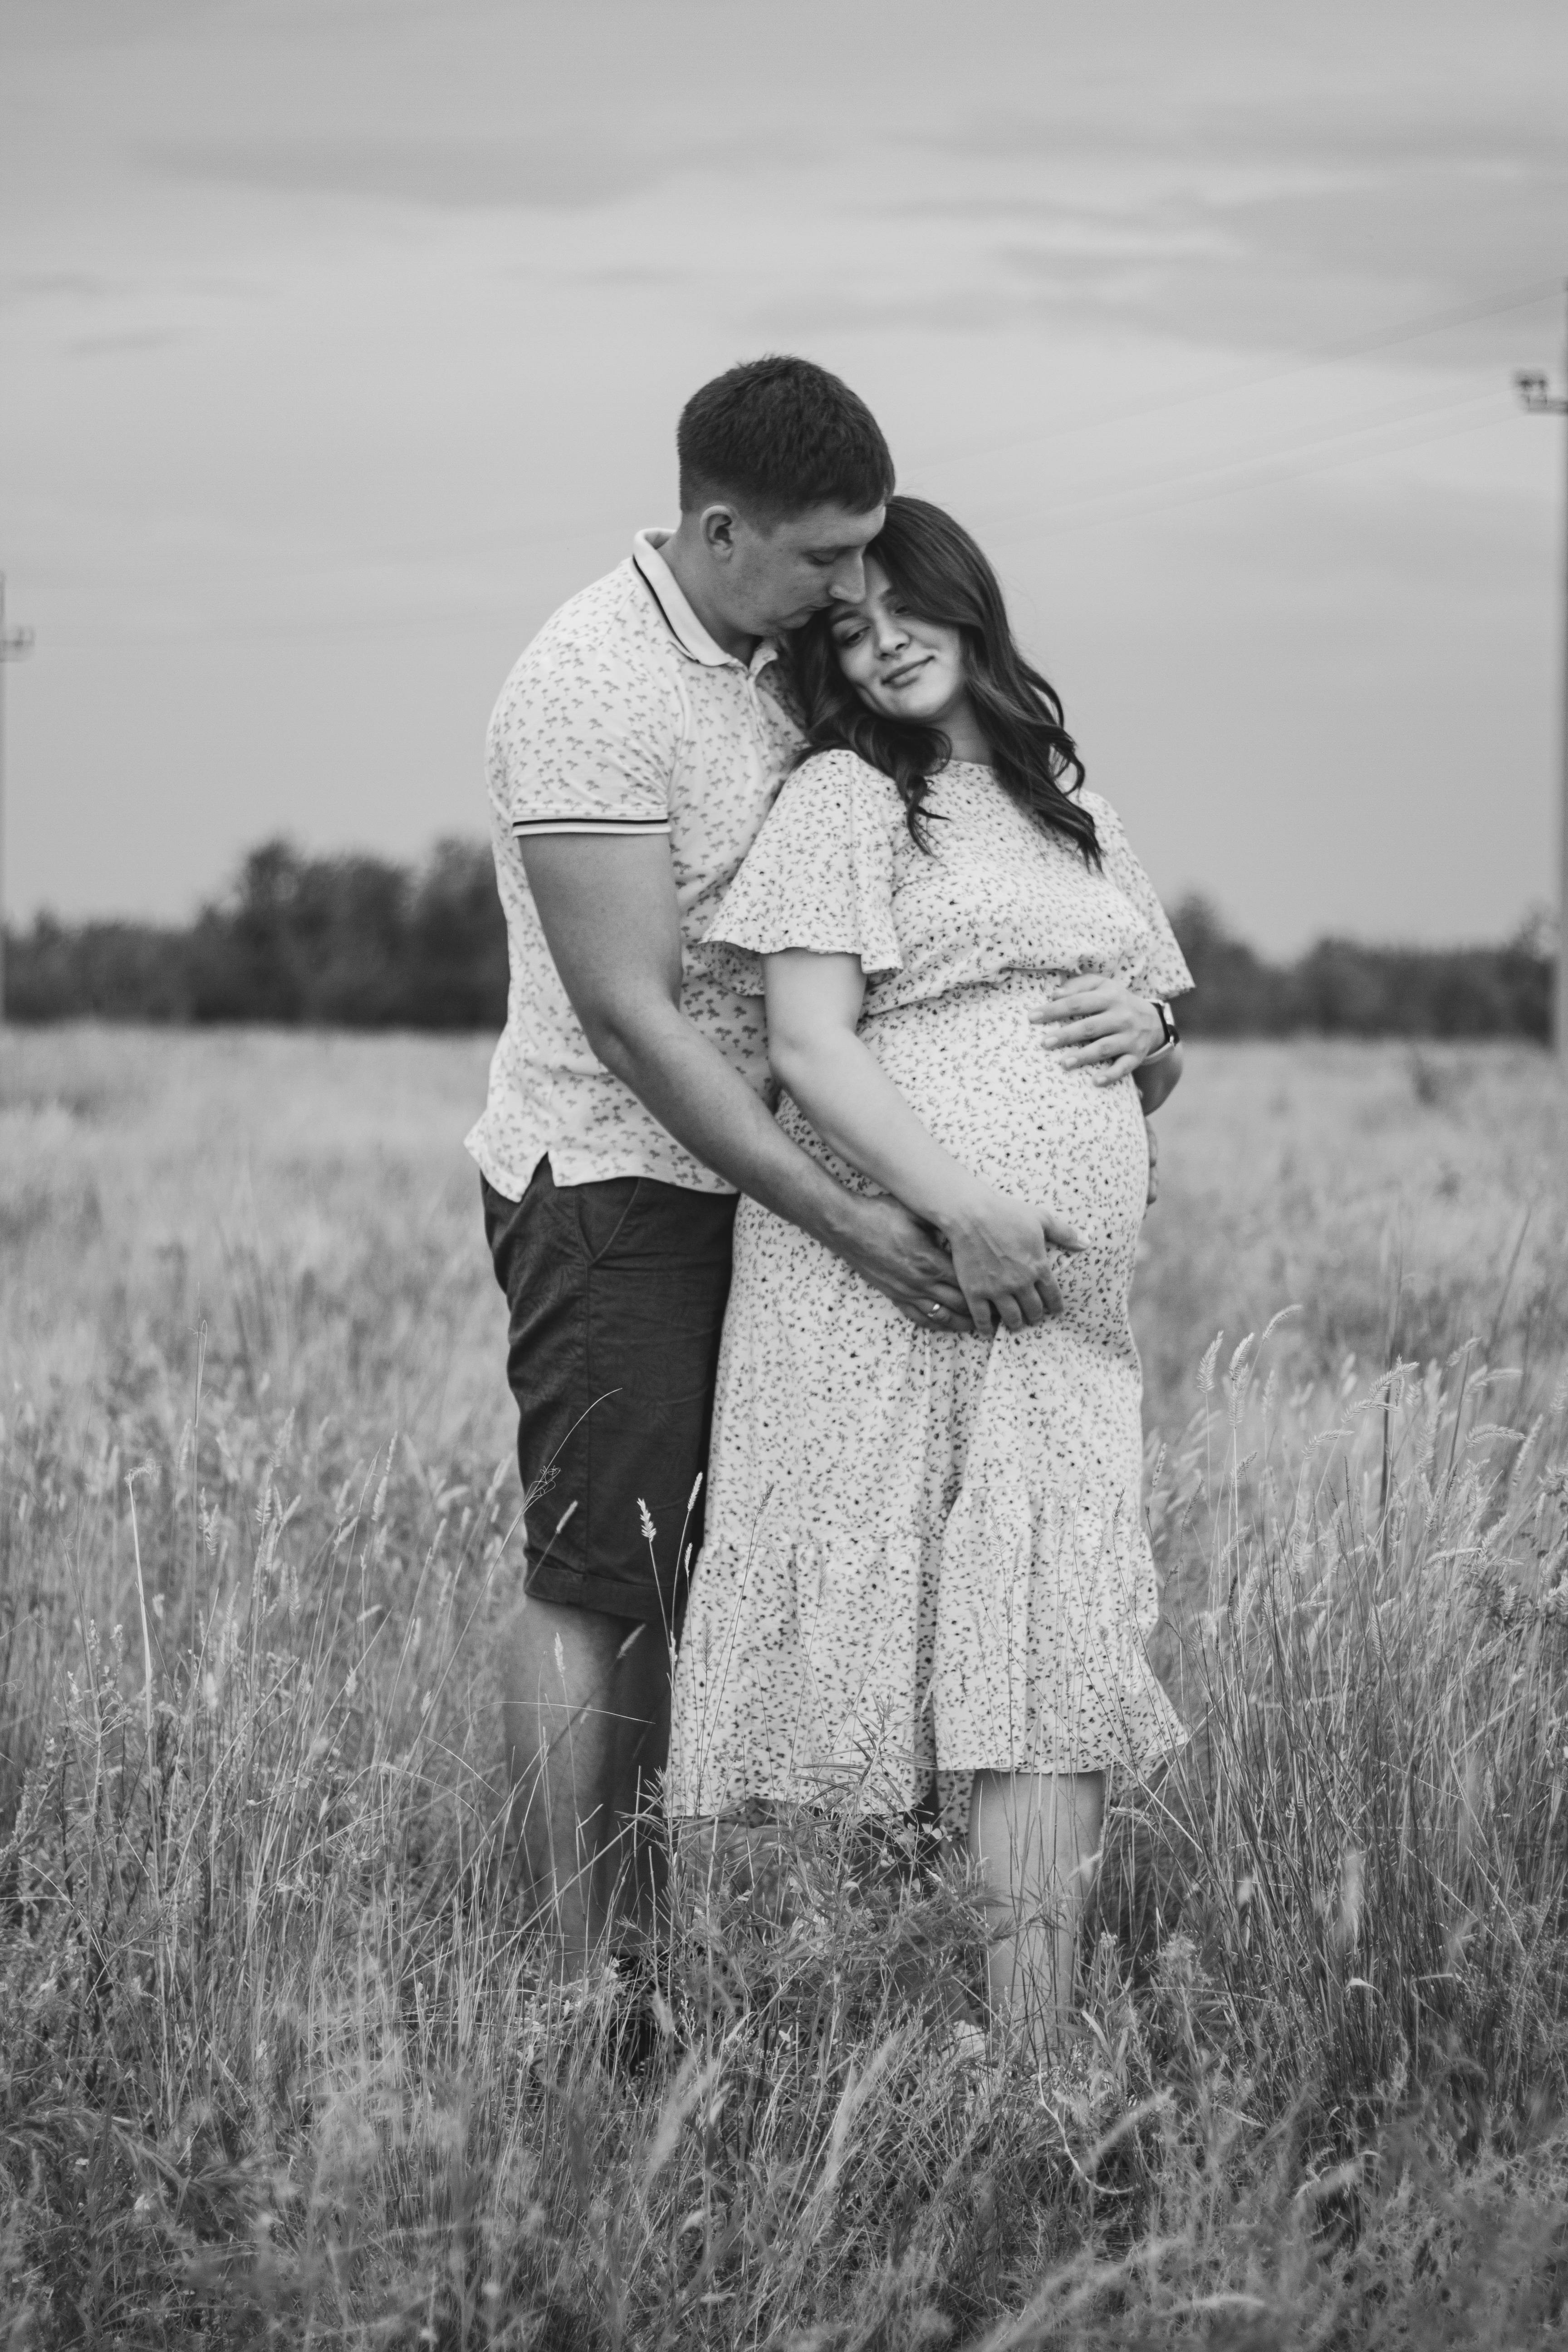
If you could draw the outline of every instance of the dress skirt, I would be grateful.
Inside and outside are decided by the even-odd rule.
[[[1158,1603],[1142,1506],[1141,1375],[1127,1305],[1147,1187],[1147,1147],[1140,1098],[1130,1078],[1105,1087],[1064,1065],[1026,1017],[1043,992],[1038,976],[965,988],[867,1020],[860,1035],[935,1137],[985,1181],[1064,1215],[1089,1246],[1055,1259],[1064,1312],[994,1341],[920,1328],[817,1242],[749,1202],[742,1202],[719,1378],[705,1545],[693,1580],[677,1674],[668,1795],[677,1814],[711,1814],[753,1801],[812,1803],[847,1795],[876,1811],[910,1809],[938,1781],[945,1814],[962,1814],[974,1770],[1079,1773],[1149,1765],[1185,1736],[1143,1653]],[[855,1190],[871,1189],[834,1158],[786,1098],[780,1118],[791,1136]]]

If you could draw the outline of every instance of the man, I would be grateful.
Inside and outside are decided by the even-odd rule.
[[[495,857],[509,934],[511,990],[485,1113],[468,1140],[482,1171],[487,1232],[510,1316],[509,1375],[517,1403],[528,1544],[524,1601],[502,1659],[506,1735],[525,1863],[554,1917],[568,1970],[578,1969],[605,1928],[634,1812],[665,1757],[669,1657],[685,1568],[700,1534],[700,1496],[737,1191],[805,1228],[910,1312],[953,1328],[964,1317],[944,1254],[896,1202],[847,1192],[773,1124],[761,1004],[731,993],[704,966],[700,940],[767,811],[799,737],[777,677],[776,638],[837,599],[856,601],[895,475],[886,444],[867,407],[837,379],[803,359],[773,356],[733,369],[696,393],[679,420],[679,527],[637,536],[630,559],[556,612],[511,672],[491,721],[488,755]]]

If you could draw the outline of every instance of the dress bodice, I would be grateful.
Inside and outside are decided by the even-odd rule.
[[[1041,988],[1089,971],[1110,973],[1142,992],[1168,996],[1191,987],[1191,977],[1158,899],[1110,804],[1086,792],[1081,802],[1095,816],[1102,863],[1088,864],[1075,842],[1036,825],[982,765],[953,761],[933,780],[926,803],[928,851],[913,841],[894,782],[848,751],[831,751],[810,760],[787,781],[710,929],[707,952],[726,961],[731,982],[744,992],[761,992],[761,956],[793,947],[858,955],[868,979],[864,1020],[970,988],[1037,982]]]

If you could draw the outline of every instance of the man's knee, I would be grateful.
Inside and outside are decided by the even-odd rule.
[[[609,1728],[624,1713],[628,1682],[635,1692],[645,1672],[643,1652],[653,1673],[647,1685],[656,1706],[659,1674],[661,1647],[655,1629],[602,1612],[526,1598],[501,1631],[498,1668],[501,1692],[502,1727],[510,1776],[513,1781],[545,1760],[555,1746],[569,1737],[578,1748],[612,1744]],[[635,1657],[637,1673],[627,1675]]]

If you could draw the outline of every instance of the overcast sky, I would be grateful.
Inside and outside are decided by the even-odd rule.
[[[553,604],[619,560],[636,526],[674,519],[672,425],[685,394],[737,357],[792,348],[841,371],[879,412],[908,488],[947,503],[996,555],[1025,639],[1058,684],[1095,785],[1119,805],[1165,895],[1200,887],[1257,942],[1282,953],[1328,928],[1410,940],[1496,937],[1550,896],[1562,428],[1517,412],[1510,371],[1560,362],[1568,235],[1568,10],[1560,0],[900,0],[899,6],[748,0],[0,0],[0,565],[37,648],[8,675],[10,908],[184,915],[265,835],[405,856],[482,824],[481,737],[507,667]]]

